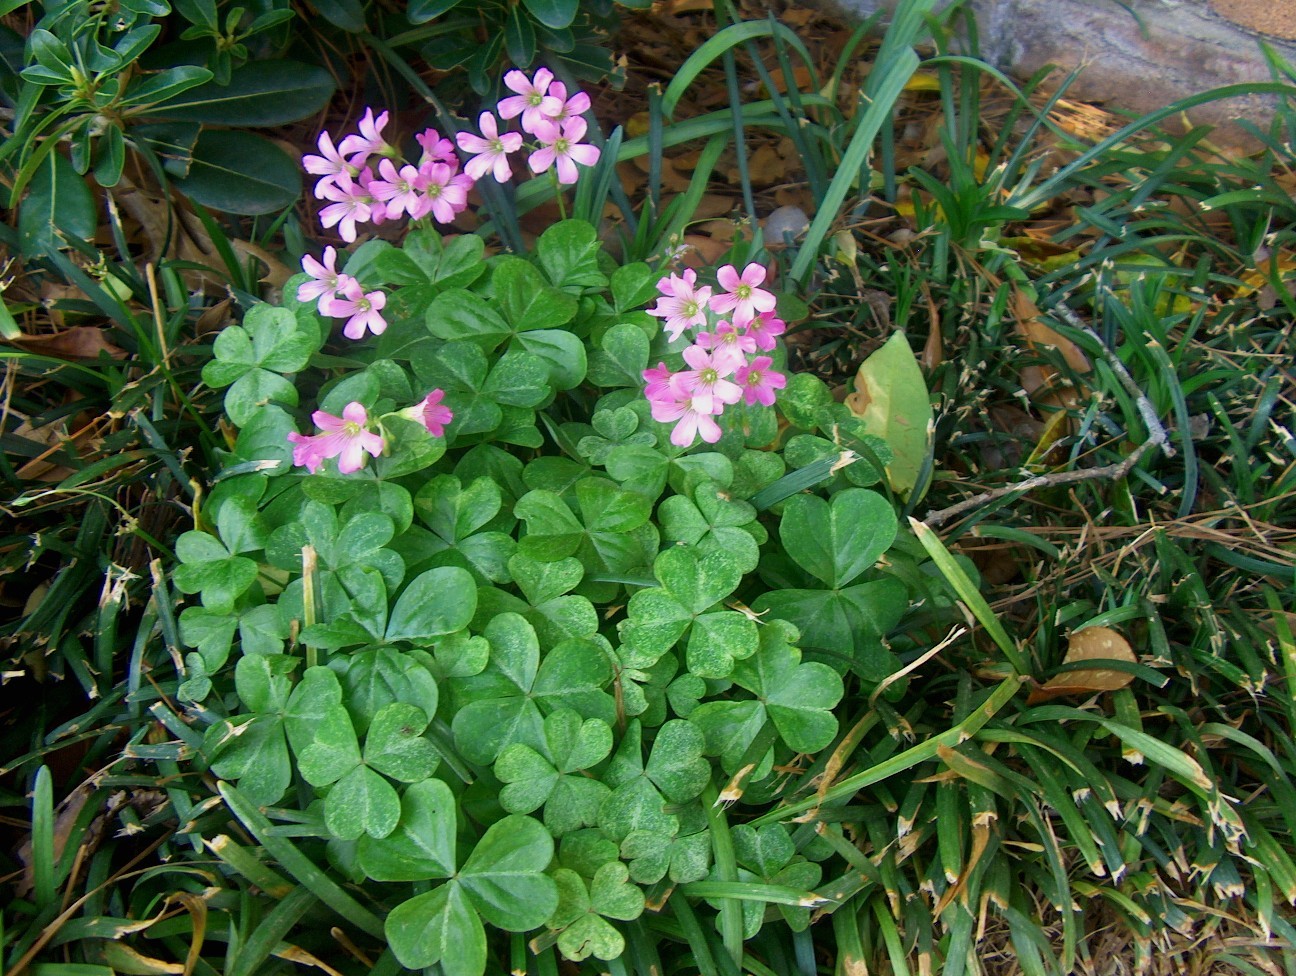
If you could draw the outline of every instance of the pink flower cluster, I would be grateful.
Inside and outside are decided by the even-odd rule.
[[[338,471],[343,474],[353,473],[364,466],[367,454],[376,458],[383,453],[386,443],[381,431],[371,430],[367,411],[361,403],[352,400],[338,417],[317,409],[312,415],[312,421],[323,432],[315,435],[289,434],[288,439],[293,445],[293,464],[306,467],[311,474],[319,470],[325,459],[338,458]],[[418,403],[398,412],[398,416],[420,423],[435,437],[444,436],[444,426],[453,420],[453,412],[441,403],[445,392],[436,388]]]
[[[691,328],[711,330],[698,332],[682,356],[690,369],[672,373],[663,363],[642,372],[654,420],[676,423],[670,442],[681,447],[691,446],[699,434],[706,443],[718,442],[722,433],[716,419],[727,406],[744,399],[748,404],[773,405],[776,391],[786,386],[786,376],[772,369],[772,357],[754,353],[772,351],[787,325],[776,317],[774,294],[759,287],[767,274],[761,265],[750,263],[741,274],[730,264],[717,272],[718,292],[706,285],[698,286],[696,273],[691,268],[678,275],[673,273],[656,283],[660,296],[648,314],[664,319],[663,326],[673,342]]]
[[[403,162],[401,153],[381,135],[390,118],[385,111],[375,117],[371,107],[359,122],[359,133],[347,134],[335,145],[329,132],[322,132],[317,143],[320,155],[308,154],[302,160],[306,172],[319,176],[314,191],[315,197],[329,201],[319,215],[324,228],[337,226],[342,239],[350,244],[357,239],[357,224],[370,223],[379,224],[406,215],[415,220],[429,215],[446,224],[467,207],[467,195],[475,180],[460,171],[454,144],[430,128],[415,137],[422,151],[417,164]]]
[[[472,155],[461,174],[454,143],[429,128],[415,137],[421,151],[417,164],[402,160],[401,153],[382,136],[390,114],[367,108],[358,125],[359,132],[345,135],[335,144],[329,132],[320,133],[317,154],[306,154],[302,160],[306,172],[318,176],[314,196],[329,201],[319,215],[324,228],[337,227],[344,242],[355,242],[360,224],[431,216],[440,223],[449,223],[467,207],[469,190],[488,173],[502,183],[512,176],[508,156],[523,147],[523,134],[499,131],[499,122],[489,111],[478,118],[482,136],[460,131],[455,138],[460,149]],[[530,78],[517,69],[505,75],[504,84],[515,94],[498,102],[499,119],[520,118],[521,128],[536,140],[527,165],[536,174],[555,168],[559,183],[572,184],[578,179],[577,164],[591,166],[600,158],[599,148],[581,142],[588,128],[581,114],[590,108],[590,96],[580,91],[568,97],[566,87],[543,67]],[[337,250],[327,247],[321,261],[309,255],[303,257],[302,268],[313,279],[298,286],[298,301],[315,301],[321,315],[347,319],[343,331],[350,340],[383,333],[388,325],[382,314],[388,296],[380,290],[366,291],[358,280],[336,270]]]
[[[520,129],[535,138],[536,144],[528,159],[529,168],[537,175],[555,167],[559,183],[572,184],[578,180],[577,164],[592,167],[600,157],[599,148],[581,142],[588,129],[581,114],[589,110],[591,102],[587,93],[577,92],[568,98],[565,84],[555,81],[551,71],[541,67],[531,79],[519,70],[510,71],[503,78],[505,86],[516,94],[499,101],[497,109],[500,120],[519,118]],[[459,148],[474,155],[465,166],[465,173],[476,181],[491,173],[498,182],[506,182],[511,176],[508,156],[523,147],[523,135],[517,132],[500,133],[498,119],[488,111],[479,116],[480,136],[461,131],[455,136]]]

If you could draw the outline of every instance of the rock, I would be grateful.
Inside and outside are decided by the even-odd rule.
[[[1260,44],[1268,44],[1283,59],[1296,64],[1296,4],[1281,0],[1042,0],[970,0],[965,6],[975,14],[981,58],[1018,78],[1026,78],[1047,64],[1058,65],[1057,82],[1078,65],[1084,68],[1066,96],[1139,116],[1209,89],[1239,83],[1274,80]],[[1275,102],[1272,96],[1253,95],[1209,102],[1188,112],[1191,123],[1221,126],[1213,142],[1247,146],[1255,143],[1237,123],[1245,119],[1264,129],[1272,118]],[[868,16],[880,9],[893,10],[897,0],[835,0],[839,9],[854,17]]]

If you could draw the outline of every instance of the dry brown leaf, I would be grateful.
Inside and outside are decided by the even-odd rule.
[[[122,359],[128,356],[126,352],[107,340],[105,329],[89,326],[75,326],[50,335],[25,336],[10,341],[19,348],[38,354],[66,360],[97,359],[102,352],[114,359]]]
[[[1013,309],[1018,334],[1022,336],[1031,350],[1037,351],[1042,347],[1057,348],[1069,366],[1077,372],[1088,372],[1091,365],[1087,357],[1078,346],[1058,333],[1044,322],[1035,303],[1020,289],[1014,288]],[[1073,407],[1083,394],[1082,390],[1056,383],[1058,372],[1049,366],[1024,366],[1020,375],[1023,389],[1038,401],[1059,406]]]
[[[1088,695],[1099,692],[1120,690],[1132,682],[1133,676],[1127,672],[1098,667],[1075,670],[1056,675],[1030,693],[1027,704],[1032,705],[1066,695]],[[1128,641],[1118,631],[1105,627],[1089,627],[1071,634],[1064,664],[1073,664],[1091,660],[1116,660],[1136,663],[1137,659]]]

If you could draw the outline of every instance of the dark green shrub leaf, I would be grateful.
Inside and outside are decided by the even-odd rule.
[[[326,107],[335,89],[332,75],[322,67],[288,60],[250,61],[235,70],[227,84],[208,83],[189,90],[182,95],[153,106],[151,114],[168,119],[194,121],[206,124],[230,126],[274,126],[311,116]]]
[[[19,206],[18,221],[19,246],[27,257],[38,257],[61,249],[67,239],[88,241],[93,239],[97,224],[97,212],[93,196],[84,177],[77,173],[69,161],[57,151],[50,151],[32,176],[26,196]]]
[[[250,133],[234,130],[204,130],[194,146],[192,163],[188,175],[176,180],[177,187],[188,196],[204,206],[229,213],[252,215],[277,211],[291,205],[301,193],[302,177],[298,163],[270,141]]]

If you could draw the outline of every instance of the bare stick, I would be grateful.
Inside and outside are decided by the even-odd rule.
[[[1124,364],[1108,347],[1102,338],[1063,302],[1057,302],[1055,308],[1070,326],[1085,333],[1098,344],[1106,361],[1118,378],[1128,394],[1135,399],[1136,407],[1148,431],[1149,441],[1160,449],[1167,458],[1174,456],[1176,452],[1169,442],[1169,438],[1152,405],[1130,375]]]
[[[928,513],[922,521],[930,527],[937,527],[954,517],[1006,496],[1048,487],[1100,479],[1119,480],[1129,473],[1148,449],[1160,443],[1156,437],[1150,437],[1121,462],[1097,467],[1039,475],[1010,485],[1006,485],[974,496],[947,508]]]

